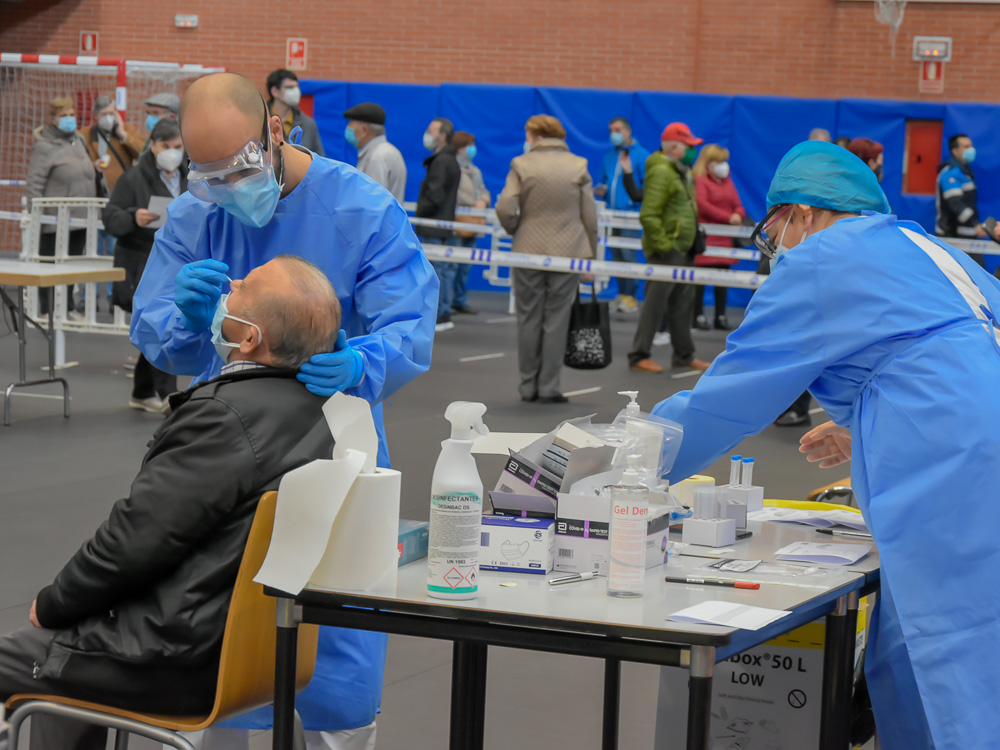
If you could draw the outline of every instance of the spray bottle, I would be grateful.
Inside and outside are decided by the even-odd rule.
[[[489,434],[482,420],[487,408],[481,403],[457,401],[446,407],[445,418],[452,423],[451,438],[442,442],[442,448],[432,476],[428,552],[428,595],[433,598],[457,600],[476,598],[478,591],[478,566],[481,532],[483,485],[471,450],[475,436]]]
[[[620,484],[611,488],[611,516],[608,577],[608,595],[618,597],[638,597],[643,595],[646,564],[646,542],[649,513],[649,490],[641,485],[638,469],[639,456],[631,455],[627,457],[629,466],[624,473]]]

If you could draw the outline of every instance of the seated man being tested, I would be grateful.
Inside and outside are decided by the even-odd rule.
[[[299,366],[315,354],[333,350],[341,323],[340,304],[328,279],[318,268],[297,256],[283,255],[252,271],[244,280],[233,280],[231,295],[223,296],[213,322],[213,340],[226,363],[220,376],[171,397],[172,414],[154,435],[128,496],[114,504],[109,517],[38,596],[30,611],[31,627],[0,637],[0,702],[17,693],[57,694],[139,711],[172,714],[209,713],[214,699],[220,651],[231,595],[259,497],[277,486],[283,474],[315,459],[330,456],[334,443],[321,409],[326,398],[312,394],[295,378]],[[32,721],[32,748],[105,748],[105,730],[38,715]]]

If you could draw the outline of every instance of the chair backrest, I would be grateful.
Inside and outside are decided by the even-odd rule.
[[[231,601],[223,640],[215,702],[210,721],[220,721],[273,701],[276,636],[276,599],[265,595],[262,586],[253,581],[267,553],[273,528],[277,493],[272,491],[263,495],[259,502],[240,566]],[[296,690],[304,689],[311,679],[317,654],[318,626],[300,625],[298,629],[298,652]]]

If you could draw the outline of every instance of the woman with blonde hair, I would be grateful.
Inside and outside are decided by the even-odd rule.
[[[537,115],[527,119],[525,153],[512,160],[507,180],[496,206],[497,219],[513,238],[513,252],[577,258],[594,258],[597,246],[597,213],[586,159],[571,154],[565,141],[566,133],[558,118],[548,115]],[[516,268],[511,270],[517,311],[519,367],[521,380],[519,388],[522,401],[546,403],[566,403],[560,389],[560,379],[572,305],[577,296],[581,275]]]
[[[720,224],[741,225],[746,217],[746,213],[730,174],[729,151],[714,142],[703,147],[691,172],[695,180],[699,224]],[[714,328],[721,330],[731,330],[726,313],[727,287],[715,286],[714,291],[715,305]],[[710,257],[705,255],[695,256],[695,266],[728,269],[736,263],[736,259]],[[710,329],[703,307],[704,287],[698,286],[696,294],[694,326],[702,330]],[[732,238],[708,235],[707,246],[733,248]]]

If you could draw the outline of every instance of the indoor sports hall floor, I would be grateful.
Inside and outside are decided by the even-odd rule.
[[[106,516],[113,502],[127,493],[151,435],[162,418],[126,408],[131,384],[122,363],[134,352],[124,336],[68,334],[67,358],[81,363],[65,372],[72,388],[72,418],[63,419],[59,401],[41,396],[58,393],[52,386],[25,391],[14,398],[12,427],[0,427],[0,556],[6,572],[0,579],[0,634],[25,626],[31,600]],[[484,401],[488,408],[485,419],[491,430],[544,433],[565,418],[595,413],[595,421],[611,421],[626,400],[615,392],[638,388],[643,408],[696,383],[698,374],[681,372],[650,375],[629,372],[626,357],[637,316],[613,315],[614,363],[601,371],[564,371],[563,392],[583,391],[564,405],[525,404],[517,396],[516,325],[506,313],[507,295],[483,292],[470,295],[470,302],[482,311],[476,316],[455,316],[456,329],[436,335],[433,369],[395,395],[385,414],[393,466],[403,472],[402,516],[426,521],[430,479],[441,441],[450,433],[442,412],[452,400]],[[496,648],[491,650],[486,725],[486,748],[538,749],[599,746],[603,671],[601,661]],[[377,746],[382,749],[437,750],[447,746],[451,644],[391,636]],[[770,498],[804,499],[810,490],[848,475],[844,467],[823,472],[797,454],[798,439],[806,428],[771,428],[745,442],[738,450],[757,459],[754,477]],[[652,748],[657,688],[657,668],[628,664],[624,665],[620,740],[622,748]],[[0,322],[0,387],[16,378],[17,340]],[[724,332],[694,332],[699,357],[709,359],[724,350]],[[46,354],[41,335],[29,334],[30,372],[38,373]],[[495,483],[502,460],[491,456],[478,464],[487,489]],[[728,479],[728,462],[724,459],[707,470],[718,479]],[[252,739],[255,750],[270,747],[270,733],[261,733]],[[657,348],[653,358],[669,364],[669,348]],[[136,738],[133,748],[151,747]],[[813,425],[826,419],[817,411]]]

